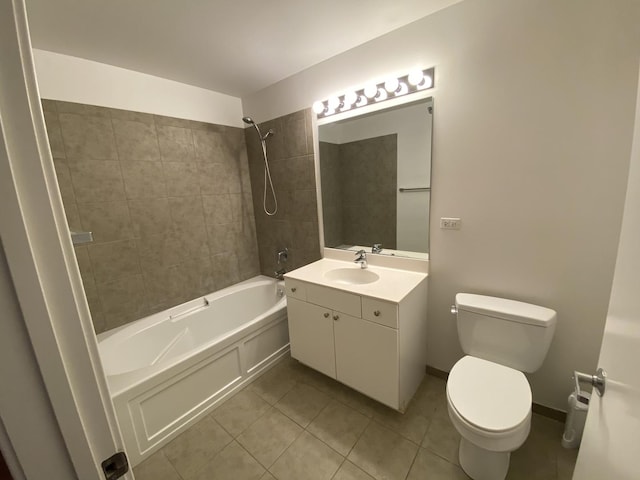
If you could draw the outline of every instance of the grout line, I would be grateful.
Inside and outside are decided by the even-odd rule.
[[[173,470],[176,474],[179,480],[185,480],[175,466],[171,461],[166,455],[164,451],[164,447],[163,447],[161,448],[160,448],[159,452],[171,466]]]
[[[345,463],[347,462],[347,458],[343,456],[343,460],[338,467],[330,479],[331,480],[335,479],[335,478],[337,474]]]

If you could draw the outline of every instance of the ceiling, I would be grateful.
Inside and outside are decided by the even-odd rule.
[[[87,59],[161,77],[239,97],[253,93],[320,62],[462,0],[145,0],[26,0],[33,47]]]

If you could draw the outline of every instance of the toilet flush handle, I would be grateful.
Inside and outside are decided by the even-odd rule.
[[[454,304],[455,305],[451,305],[450,309],[450,313],[454,315],[456,315],[458,312],[457,306]]]

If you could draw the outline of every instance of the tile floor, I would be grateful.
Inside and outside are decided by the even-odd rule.
[[[457,463],[458,435],[449,420],[446,408],[444,380],[427,375],[404,415],[389,409],[287,357],[265,374],[236,394],[199,422],[134,469],[136,480],[331,480],[369,480],[468,479]],[[531,433],[526,443],[512,455],[508,479],[567,480],[571,478],[577,451],[564,449],[559,445],[563,426],[559,422],[534,414]]]

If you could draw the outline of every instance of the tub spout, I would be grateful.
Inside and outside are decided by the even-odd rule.
[[[280,280],[284,280],[284,275],[286,272],[287,271],[283,268],[282,268],[273,273],[275,274],[275,277],[276,279]]]

